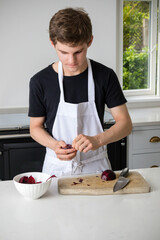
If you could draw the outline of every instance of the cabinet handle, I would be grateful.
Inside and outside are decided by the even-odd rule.
[[[157,165],[154,165],[150,166],[150,168],[155,168],[160,166]]]
[[[148,141],[153,142],[160,142],[160,138],[158,136],[154,136]]]
[[[121,146],[125,146],[125,142],[121,142]]]

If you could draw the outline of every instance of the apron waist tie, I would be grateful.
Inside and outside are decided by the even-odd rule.
[[[83,168],[83,167],[85,164],[93,162],[104,158],[108,158],[108,156],[107,151],[104,151],[102,152],[97,155],[87,159],[86,160],[78,161],[76,158],[72,160],[73,162],[73,173],[77,172],[76,171],[76,170],[80,170],[81,173]],[[76,163],[76,167],[75,165]]]

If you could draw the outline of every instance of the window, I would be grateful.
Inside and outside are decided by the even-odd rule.
[[[160,48],[158,44],[158,38],[160,38],[158,35],[159,20],[159,13],[158,8],[159,4],[159,0],[143,0],[139,1],[127,0],[118,0],[118,7],[120,15],[119,16],[119,27],[118,31],[119,39],[118,43],[119,51],[119,57],[117,66],[118,74],[126,97],[141,96],[153,96],[155,97],[160,96],[159,69],[160,56],[158,48]]]

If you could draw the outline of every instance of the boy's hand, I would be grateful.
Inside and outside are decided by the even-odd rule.
[[[72,145],[67,144],[63,141],[57,141],[57,144],[56,142],[54,150],[58,159],[63,160],[67,160],[65,161],[72,160],[76,155],[76,151],[77,153],[76,149],[71,146]]]
[[[97,136],[88,136],[81,134],[77,136],[72,143],[72,145],[75,149],[80,151],[81,152],[88,152],[90,150],[95,150],[99,148],[100,146],[99,140]]]

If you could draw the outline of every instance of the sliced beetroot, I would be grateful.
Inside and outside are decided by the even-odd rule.
[[[71,144],[67,144],[66,147],[62,147],[62,149],[72,149],[72,145]]]
[[[111,170],[108,169],[108,170],[103,171],[101,177],[102,180],[108,181],[116,179],[116,177],[115,173]]]
[[[27,179],[27,183],[31,184],[35,184],[36,182],[34,178],[35,177],[29,176],[28,181]]]
[[[35,177],[29,176],[30,177],[26,176],[24,176],[20,178],[19,183],[31,184],[40,183],[42,182],[36,182],[34,178]]]
[[[26,176],[24,176],[20,178],[19,182],[22,183],[27,183],[28,177]]]
[[[19,183],[33,184],[43,183],[41,182],[43,181],[40,181],[36,182],[34,177],[32,176],[27,177],[29,176],[24,176],[20,178]],[[53,175],[49,177],[46,181],[47,181],[51,178],[55,177],[57,176]]]

